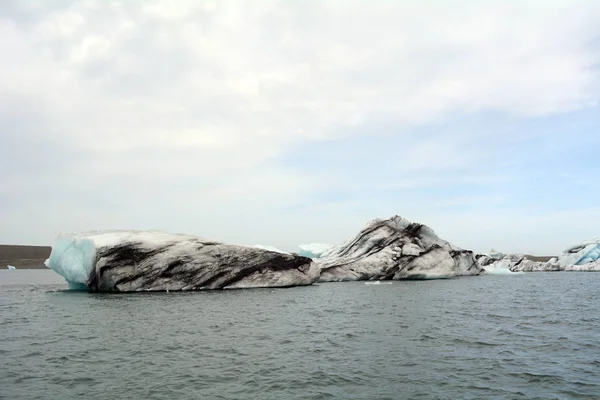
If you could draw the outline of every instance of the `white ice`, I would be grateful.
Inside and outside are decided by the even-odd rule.
[[[594,262],[583,264],[566,266],[565,271],[577,271],[596,272],[600,272],[600,259]]]
[[[8,270],[16,270],[16,267],[11,265],[7,265]]]
[[[509,269],[514,263],[509,259],[504,258],[492,264],[483,267],[485,270],[485,274],[490,275],[514,275],[521,274],[524,272],[514,272]]]
[[[250,247],[275,252],[283,254],[291,254],[289,253],[272,246],[266,245],[262,245],[258,244],[260,245],[254,245]]]

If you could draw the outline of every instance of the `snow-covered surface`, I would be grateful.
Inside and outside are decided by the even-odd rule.
[[[328,251],[334,247],[333,245],[321,243],[313,243],[311,244],[303,244],[299,245],[300,251],[298,254],[306,257],[313,258],[319,258],[325,255]]]
[[[251,287],[278,287],[310,284],[318,279],[319,270],[307,258],[250,247],[231,245],[209,241],[193,236],[151,231],[109,231],[58,235],[55,241],[47,266],[63,276],[72,288],[87,287],[94,290],[105,291],[178,290],[213,289]]]
[[[259,249],[268,250],[266,251],[271,251],[283,254],[292,254],[284,251],[272,246],[267,245],[263,245],[257,244],[259,245],[253,245],[252,247]]]
[[[376,219],[372,221],[352,239],[340,245],[335,246],[314,261],[321,269],[321,281],[373,280],[426,279],[450,278],[461,275],[478,275],[480,271],[472,252],[461,249],[438,237],[432,229],[424,225],[413,222],[398,216],[387,219]]]

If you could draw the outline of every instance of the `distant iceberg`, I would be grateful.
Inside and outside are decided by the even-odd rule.
[[[600,239],[595,239],[590,241],[586,241],[575,246],[573,246],[567,249],[558,257],[557,261],[559,265],[566,268],[574,265],[579,266],[585,266],[583,265],[594,263],[600,259]]]
[[[7,265],[8,270],[16,270],[16,267],[11,265]]]
[[[501,275],[508,275],[513,273],[528,272],[555,271],[559,269],[551,261],[547,262],[534,261],[527,259],[527,256],[520,254],[509,254],[505,255],[501,253],[493,253],[495,254],[481,255],[477,256],[478,262],[480,266],[485,272],[486,274]]]
[[[300,249],[299,255],[311,258],[313,259],[322,257],[324,254],[334,246],[329,244],[319,243],[315,243],[311,244],[302,244],[298,246]]]
[[[600,239],[590,240],[575,246],[571,246],[557,257],[553,258],[546,262],[529,260],[526,255],[518,254],[511,254],[505,255],[498,253],[478,256],[478,262],[482,268],[488,271],[499,271],[507,268],[513,272],[541,272],[564,271],[579,271],[600,272]]]
[[[319,270],[309,258],[244,246],[232,245],[206,240],[192,236],[150,231],[110,231],[61,235],[57,237],[46,265],[65,278],[71,288],[113,292],[223,289],[261,287],[285,287],[311,284],[318,280]]]
[[[321,281],[378,280],[428,279],[450,278],[465,275],[479,275],[481,270],[472,251],[461,249],[438,237],[433,230],[425,225],[411,222],[399,216],[386,219],[375,219],[353,238],[346,242],[330,249],[320,258],[313,260],[321,269]]]
[[[595,239],[590,241],[586,241],[576,246],[570,247],[561,254],[556,261],[559,266],[564,267],[564,271],[575,271],[600,272],[600,239]]]

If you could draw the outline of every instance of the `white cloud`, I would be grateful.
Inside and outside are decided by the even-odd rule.
[[[23,135],[33,140],[42,138],[80,155],[55,180],[78,179],[83,190],[100,190],[94,181],[109,185],[123,184],[121,195],[137,199],[138,185],[177,180],[191,185],[162,199],[180,208],[191,197],[197,207],[239,206],[244,198],[258,198],[247,212],[263,215],[275,204],[289,204],[325,184],[300,171],[269,170],[268,161],[301,143],[355,135],[370,135],[369,122],[382,118],[393,121],[395,134],[404,135],[413,125],[443,121],[448,114],[463,115],[489,111],[512,114],[517,118],[541,116],[589,107],[598,102],[599,85],[597,69],[600,53],[594,40],[600,35],[600,5],[597,1],[515,2],[467,1],[447,3],[415,1],[390,2],[342,1],[299,2],[285,1],[165,1],[131,2],[117,1],[6,3],[0,9],[0,68],[0,100],[3,135]],[[402,158],[389,163],[402,174],[460,168],[486,157],[471,155],[476,149],[461,149],[457,137],[408,141]],[[412,187],[435,181],[435,177],[404,176],[389,185]],[[65,229],[55,225],[69,221],[48,222],[49,229]],[[16,130],[12,124],[18,115],[23,115]],[[70,206],[86,207],[71,198]],[[127,177],[138,184],[126,188]],[[40,172],[37,178],[47,180],[47,175]],[[202,190],[193,187],[202,182]]]
[[[599,34],[600,6],[595,2],[514,3],[465,1],[458,5],[417,2],[341,2],[179,2],[156,1],[143,3],[81,2],[49,13],[31,30],[21,30],[18,21],[4,22],[4,48],[9,40],[20,44],[13,47],[11,86],[25,78],[34,86],[17,91],[24,95],[41,96],[44,106],[63,107],[56,119],[77,117],[85,121],[92,116],[97,129],[86,129],[86,136],[93,141],[115,141],[127,124],[134,131],[153,129],[157,119],[175,127],[157,126],[157,135],[173,135],[175,130],[187,136],[210,135],[220,138],[247,136],[278,138],[285,136],[327,137],[334,127],[365,119],[373,112],[393,114],[399,123],[429,122],[449,112],[505,111],[528,115],[565,111],[587,105],[597,100],[599,51],[589,43]],[[50,87],[46,81],[63,78]],[[50,59],[41,57],[41,53],[53,55]],[[26,53],[26,62],[18,57]]]

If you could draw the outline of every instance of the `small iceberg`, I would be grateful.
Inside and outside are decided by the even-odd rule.
[[[16,267],[11,265],[7,265],[8,270],[16,270]]]
[[[525,273],[521,271],[512,271],[507,263],[499,262],[497,263],[491,264],[485,267],[483,274],[488,275],[517,275]]]
[[[488,256],[484,256],[477,261],[481,263],[483,270],[483,274],[488,275],[516,275],[524,273],[518,270],[513,271],[511,268],[515,266],[515,264],[519,264],[526,260],[524,258],[520,258],[518,263],[513,260],[514,257],[504,255],[500,253],[495,253],[499,258],[495,258],[495,255]]]
[[[390,281],[381,281],[377,280],[379,281],[367,281],[366,280],[365,285],[373,285],[388,284],[392,284],[392,282]]]
[[[299,255],[307,257],[314,259],[322,257],[329,250],[334,247],[333,245],[321,243],[314,243],[310,244],[302,244],[298,246],[300,249]]]

